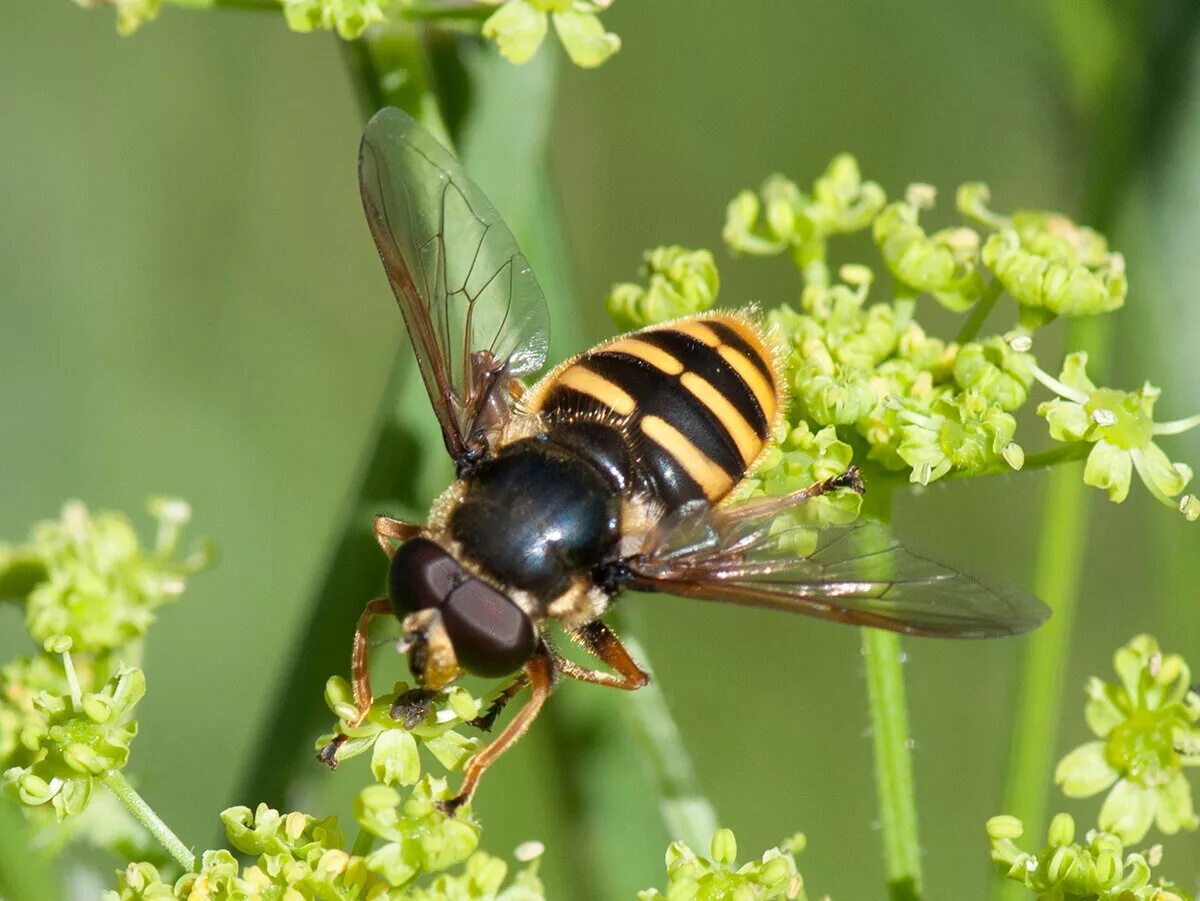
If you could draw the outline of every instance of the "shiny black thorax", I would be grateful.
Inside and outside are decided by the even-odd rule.
[[[515,442],[466,475],[462,500],[449,517],[448,531],[461,546],[461,553],[501,584],[528,592],[544,604],[566,592],[580,578],[590,581],[597,571],[617,558],[620,535],[621,485],[616,481],[622,468],[610,455],[618,450],[592,447],[585,432],[561,426],[548,434]]]

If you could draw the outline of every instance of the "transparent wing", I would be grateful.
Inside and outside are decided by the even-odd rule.
[[[1047,618],[1050,610],[1031,594],[974,576],[904,548],[883,525],[863,520],[851,526],[819,529],[813,549],[812,526],[782,524],[795,517],[779,517],[806,499],[800,493],[783,498],[751,501],[714,509],[701,502],[687,505],[666,518],[652,531],[641,553],[625,561],[631,588],[702,599],[791,611],[836,621],[919,635],[962,638],[1010,635],[1033,629]]]
[[[487,453],[484,418],[494,414],[497,401],[508,403],[507,390],[512,378],[535,372],[543,366],[548,346],[549,321],[546,300],[513,235],[480,189],[471,181],[458,161],[412,118],[396,108],[379,111],[366,126],[360,148],[359,169],[360,187],[367,220],[406,324],[429,396],[442,428],[448,450],[457,461]]]

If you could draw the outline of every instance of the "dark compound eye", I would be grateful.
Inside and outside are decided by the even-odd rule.
[[[531,658],[537,644],[532,623],[523,611],[505,595],[483,582],[472,578],[455,589],[441,607],[442,620],[460,665],[473,674],[485,677],[499,677],[516,671]]]
[[[440,606],[453,590],[470,578],[457,561],[438,545],[424,538],[414,538],[397,549],[391,561],[388,584],[389,599],[397,616],[401,618],[417,610]]]

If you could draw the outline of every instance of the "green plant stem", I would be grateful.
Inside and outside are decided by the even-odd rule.
[[[974,339],[995,306],[1002,292],[1002,285],[998,279],[993,278],[986,286],[983,294],[974,307],[969,317],[962,327],[955,340],[959,345],[964,344]]]
[[[1030,455],[1025,458],[1021,472],[1055,467],[1060,465],[1079,461],[1087,457],[1094,445],[1089,442],[1082,441],[1065,443]],[[967,471],[955,470],[942,477],[947,480],[1004,474],[1010,474],[1015,471],[1006,463],[1000,461],[978,471]]]
[[[893,901],[916,901],[921,898],[922,882],[920,851],[906,691],[903,672],[904,655],[899,634],[863,628],[861,638],[867,684],[877,799],[889,898]],[[886,482],[874,485],[864,498],[864,514],[883,522],[890,522],[895,485]],[[885,578],[885,572],[871,574]]]
[[[862,629],[862,649],[865,659],[878,805],[883,843],[883,852],[889,896],[893,901],[914,901],[921,897],[921,865],[906,693],[903,676],[903,653],[899,634],[873,629]]]
[[[623,708],[634,735],[656,779],[661,815],[671,837],[685,842],[692,848],[701,851],[707,848],[718,825],[716,812],[711,802],[701,791],[691,758],[661,690],[654,680],[632,696]],[[625,632],[622,639],[628,651],[642,666],[649,667],[648,655],[636,638]]]
[[[187,872],[194,871],[196,862],[194,854],[175,834],[128,782],[119,770],[110,770],[100,780],[179,864]]]

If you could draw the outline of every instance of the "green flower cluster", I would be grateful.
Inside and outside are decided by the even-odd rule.
[[[1097,233],[1053,212],[1020,210],[1006,216],[990,209],[987,186],[970,182],[957,189],[957,210],[967,221],[929,233],[919,219],[935,206],[936,190],[927,184],[910,184],[903,199],[889,202],[881,186],[863,178],[854,157],[842,154],[805,191],[780,174],[767,177],[759,191],[742,191],[727,206],[723,236],[731,252],[762,256],[789,253],[804,279],[798,303],[772,307],[764,319],[781,349],[791,401],[777,444],[758,464],[741,494],[778,494],[804,488],[832,465],[859,465],[868,484],[907,469],[910,483],[925,485],[947,476],[988,474],[1089,456],[1084,481],[1107,490],[1114,501],[1125,499],[1134,469],[1155,496],[1193,520],[1200,519],[1200,498],[1182,494],[1192,475],[1190,467],[1170,461],[1152,440],[1200,426],[1200,416],[1155,424],[1151,412],[1159,391],[1148,385],[1134,393],[1095,387],[1083,373],[1084,355],[1068,355],[1060,381],[1043,372],[1032,353],[1032,331],[1057,317],[1107,313],[1123,305],[1127,289],[1123,258]],[[646,254],[648,284],[614,286],[606,305],[619,329],[642,327],[712,308],[720,278],[709,253],[664,246]],[[835,282],[827,263],[831,238],[869,230],[890,279],[885,297],[871,300],[875,271],[861,264],[842,265]],[[1080,444],[1079,453],[1049,450],[1029,457],[1017,439],[1016,411],[1028,403],[1035,380],[1059,395],[1038,407],[1054,440]],[[966,317],[953,342],[930,335],[917,315],[922,295]],[[978,335],[1005,292],[1017,303],[1005,333]],[[857,498],[834,498],[838,510],[857,510]]]
[[[1075,822],[1068,814],[1058,814],[1050,826],[1047,846],[1035,853],[1023,851],[1014,843],[1023,834],[1023,824],[1016,817],[1000,816],[990,819],[987,824],[992,857],[1007,878],[1023,885],[1035,894],[1040,901],[1190,901],[1191,896],[1178,887],[1153,877],[1152,869],[1161,862],[1161,847],[1157,846],[1146,853],[1126,852],[1121,837],[1101,831],[1089,831],[1083,844],[1075,842]]]
[[[412,0],[276,0],[289,28],[296,32],[335,31],[344,41],[360,38],[369,27],[386,22],[390,18],[421,18],[432,15],[444,19],[459,17],[464,24],[478,21],[479,12],[498,6],[482,24],[482,36],[495,42],[501,54],[514,63],[525,63],[533,57],[545,39],[551,23],[570,59],[580,67],[593,68],[602,64],[621,48],[620,37],[604,29],[598,14],[611,5],[612,0],[480,0],[475,5],[452,2],[441,4],[434,2],[415,9]],[[118,33],[127,37],[160,14],[164,0],[75,0],[78,5],[88,8],[116,6]],[[196,6],[196,0],[165,0],[183,5]]]
[[[70,698],[40,690],[32,700],[32,712],[25,719],[10,758],[28,763],[7,768],[0,779],[6,792],[30,807],[52,806],[58,820],[81,813],[90,801],[96,781],[110,771],[121,769],[128,761],[131,743],[137,732],[137,723],[132,721],[133,708],[145,694],[145,679],[140,669],[129,667],[120,670],[100,691],[83,693],[74,684]],[[70,659],[68,655],[64,660],[70,677]]]
[[[290,901],[324,898],[408,899],[454,901],[535,901],[544,897],[533,856],[523,855],[528,865],[516,873],[511,885],[504,889],[509,867],[501,860],[476,851],[478,828],[462,819],[449,818],[436,810],[434,801],[449,795],[444,781],[425,776],[406,800],[390,787],[378,785],[366,788],[355,801],[355,814],[363,833],[350,852],[335,817],[320,820],[300,812],[283,815],[261,803],[255,811],[237,806],[220,814],[232,849],[252,860],[242,865],[230,850],[205,851],[199,871],[188,873],[171,883],[150,863],[132,863],[118,874],[118,888],[105,894],[106,901],[149,901],[153,899],[278,899]],[[422,873],[440,873],[428,886],[414,886],[412,881]],[[378,848],[368,850],[371,844],[382,841]],[[443,872],[459,866],[460,872]]]
[[[834,158],[823,174],[815,180],[809,193],[802,192],[794,182],[779,174],[772,175],[764,181],[758,194],[748,190],[740,192],[727,206],[723,240],[733,252],[764,256],[788,251],[799,269],[812,279],[825,281],[828,238],[860,231],[869,226],[886,202],[885,192],[877,183],[862,180],[857,160],[847,153]]]
[[[728,829],[719,829],[711,840],[710,859],[700,857],[683,842],[672,842],[665,857],[669,884],[665,891],[651,889],[638,892],[639,901],[711,901],[751,899],[794,899],[807,900],[803,880],[796,867],[795,857],[805,846],[804,835],[798,835],[769,850],[757,859],[736,868],[737,845],[734,833]]]
[[[36,524],[26,545],[0,546],[0,598],[24,604],[26,628],[41,647],[39,654],[14,660],[0,668],[0,764],[5,790],[30,807],[51,807],[59,819],[81,813],[92,796],[96,780],[125,765],[137,728],[131,712],[146,691],[142,671],[121,661],[138,656],[137,644],[155,618],[155,610],[179,597],[188,576],[208,565],[213,553],[207,545],[178,560],[181,530],[190,517],[189,506],[178,500],[156,499],[149,506],[158,525],[154,547],[144,550],[127,518],[115,513],[90,514],[79,502],[65,505],[61,519]]]
[[[1084,798],[1109,790],[1099,815],[1099,827],[1128,843],[1142,841],[1153,823],[1164,835],[1197,828],[1200,824],[1184,768],[1200,766],[1200,695],[1192,689],[1190,669],[1181,656],[1162,653],[1154,637],[1140,634],[1115,653],[1113,664],[1119,680],[1114,684],[1092,677],[1087,686],[1086,721],[1098,739],[1081,745],[1061,759],[1054,777],[1068,797]]]
[[[957,203],[960,212],[986,228],[995,229],[982,248],[982,259],[1006,290],[1021,306],[1022,324],[1033,329],[1057,315],[1076,316],[1110,312],[1123,306],[1128,286],[1122,254],[1110,252],[1105,238],[1090,228],[1079,226],[1063,215],[1047,211],[1019,210],[1007,217],[989,210],[990,192],[983,183],[967,183],[958,188]]]
[[[25,602],[27,629],[39,644],[63,636],[71,638],[74,652],[106,653],[142,637],[154,621],[156,609],[177,599],[184,589],[187,577],[212,564],[213,548],[205,542],[186,557],[178,559],[181,531],[190,518],[190,507],[180,500],[153,499],[148,507],[158,526],[154,548],[143,549],[130,522],[121,514],[108,512],[92,515],[77,501],[64,506],[61,519],[36,524],[28,544],[17,546],[0,545],[0,598]]]
[[[384,785],[412,785],[417,781],[420,771],[418,742],[448,771],[457,771],[482,747],[479,737],[462,735],[456,728],[477,718],[485,708],[485,703],[459,687],[452,687],[426,698],[420,721],[407,725],[392,718],[391,710],[397,700],[409,695],[414,689],[405,682],[397,682],[392,692],[375,698],[367,715],[358,725],[352,725],[358,718],[350,684],[341,676],[328,679],[325,695],[326,702],[338,720],[332,732],[319,738],[316,744],[317,751],[324,749],[339,733],[349,738],[336,752],[337,763],[372,750],[371,769],[377,781]]]
[[[618,36],[605,30],[596,14],[611,5],[612,0],[504,0],[499,8],[484,22],[483,35],[494,40],[503,56],[517,64],[529,61],[543,42],[552,20],[556,32],[572,62],[581,67],[592,68],[599,66],[620,49],[621,43]]]
[[[622,283],[613,286],[606,301],[607,311],[620,330],[627,331],[709,310],[715,302],[719,291],[719,275],[711,252],[704,250],[691,250],[677,246],[663,246],[647,251],[643,256],[643,272],[648,284]]]
[[[403,7],[408,5],[407,0],[282,0],[282,9],[289,28],[301,33],[335,30],[341,38],[348,40],[360,37],[368,27],[386,20],[385,9],[389,7]]]

